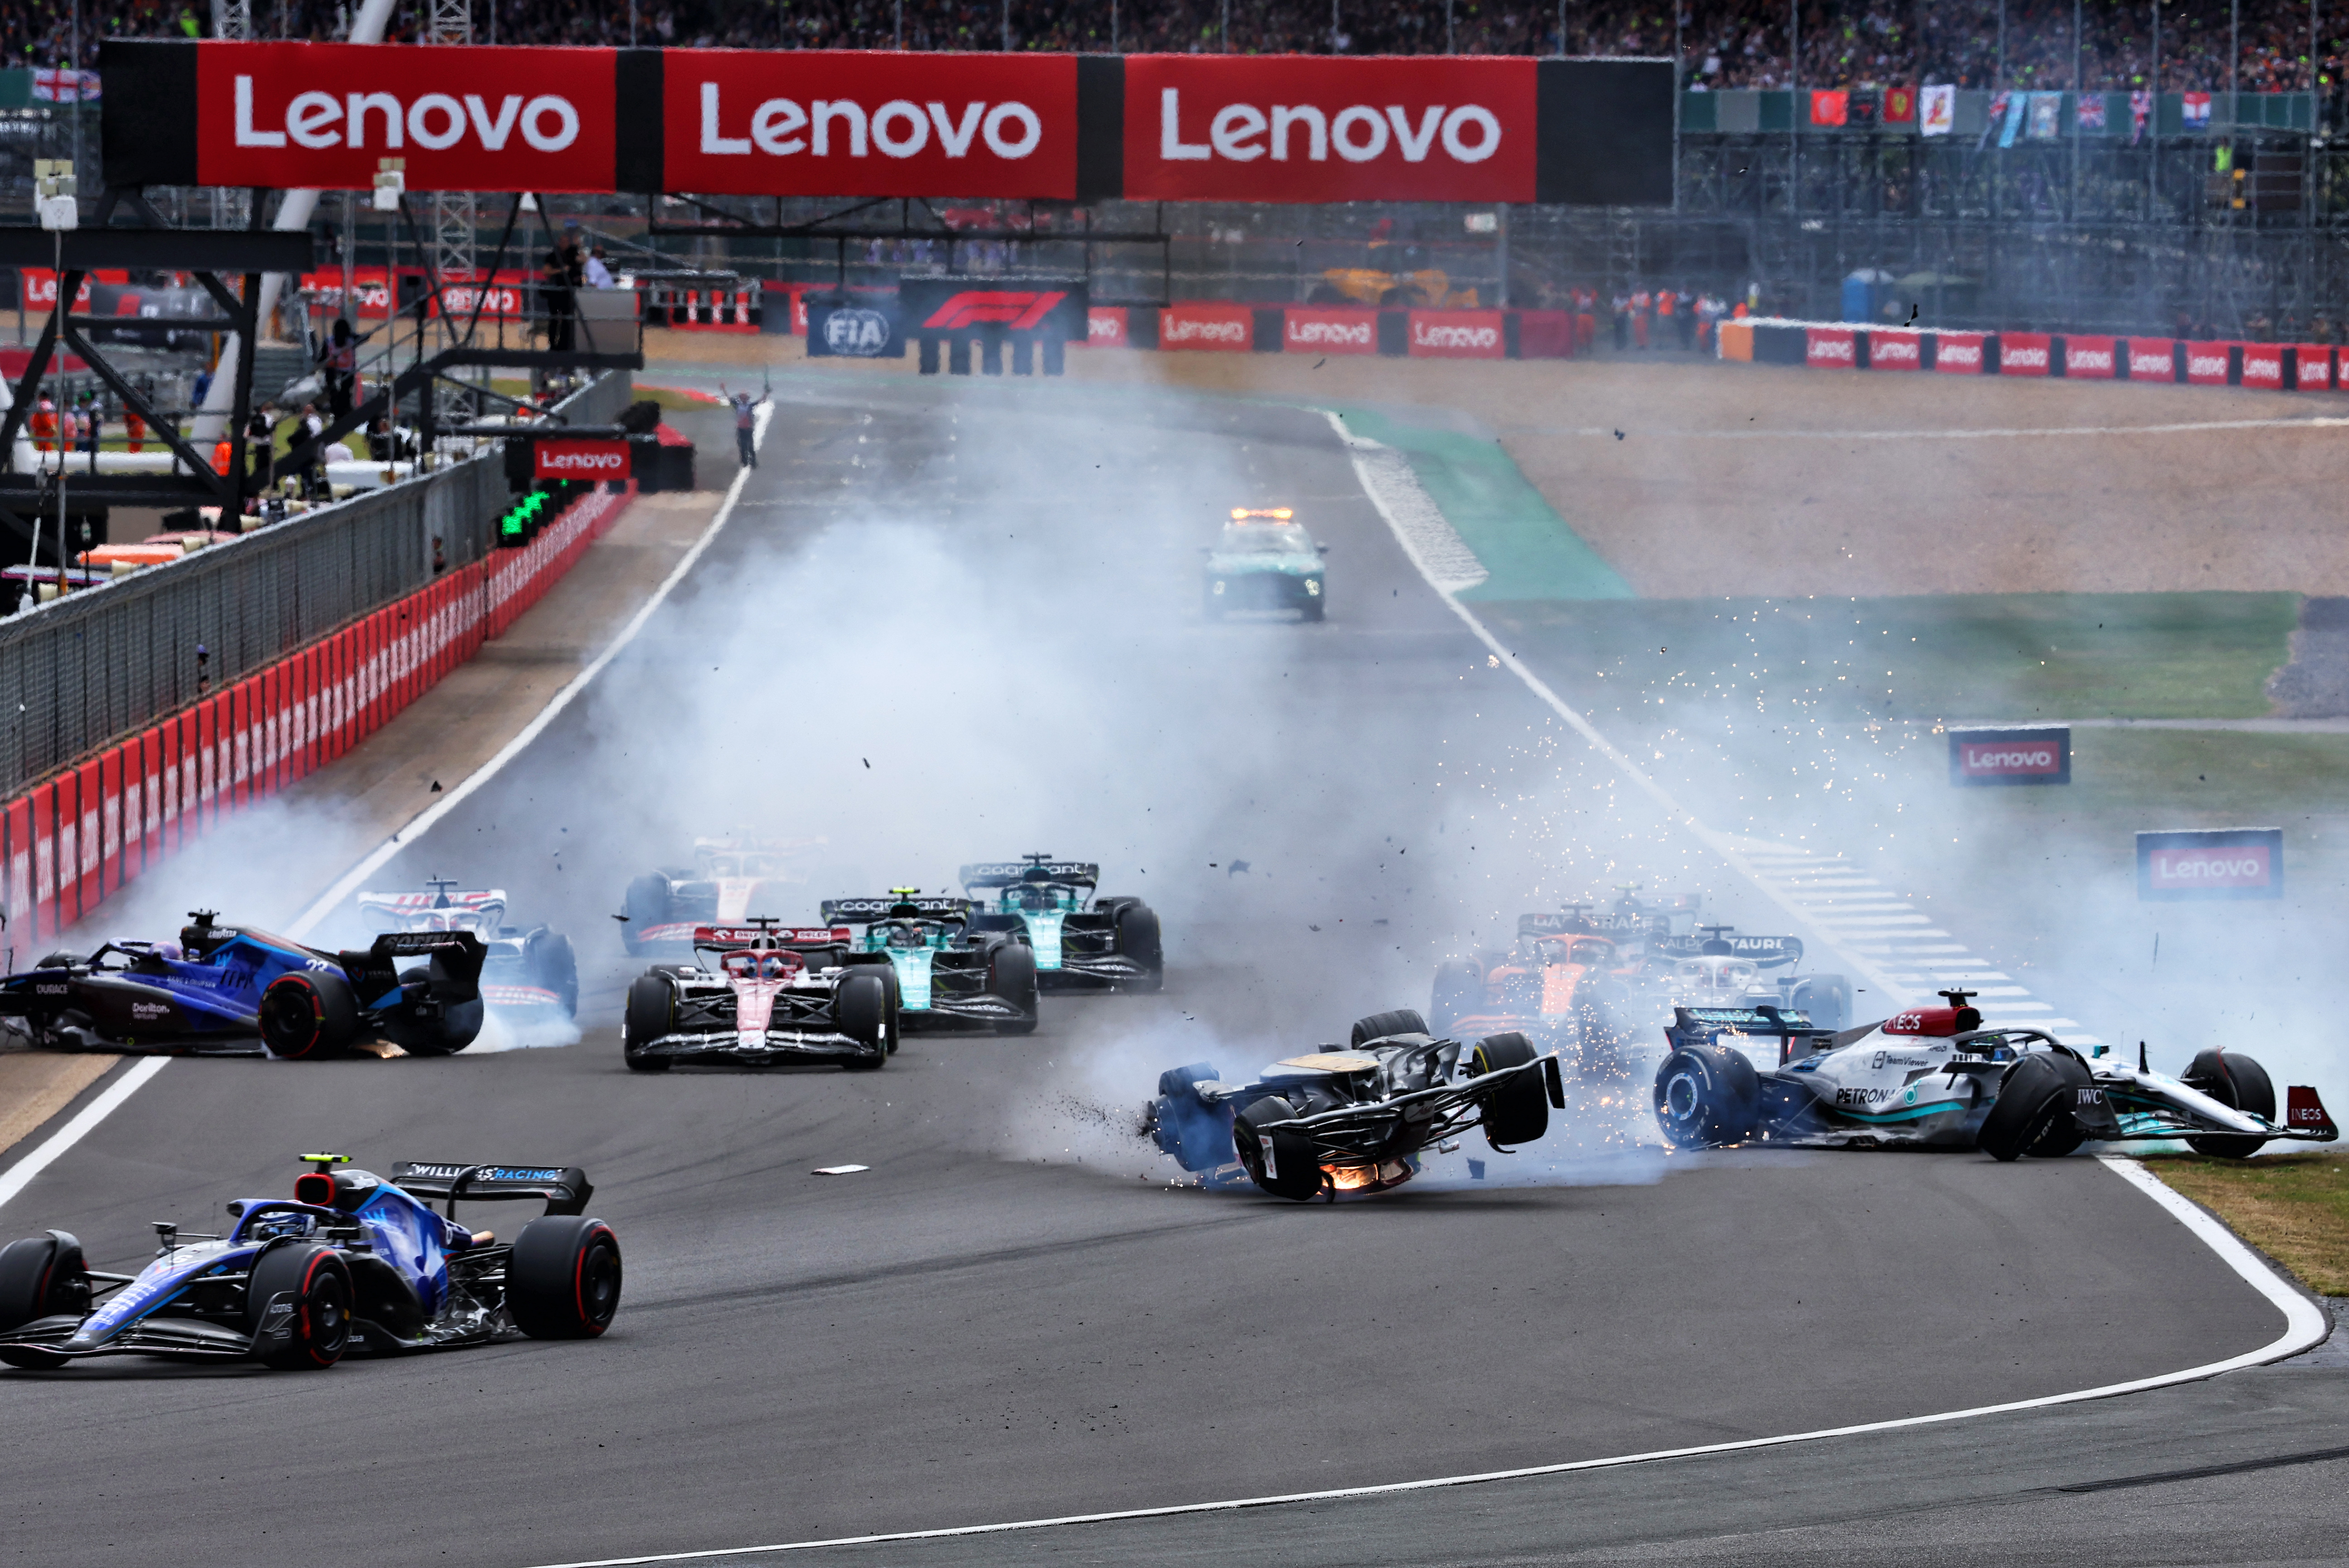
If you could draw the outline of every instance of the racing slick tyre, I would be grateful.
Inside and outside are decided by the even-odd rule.
[[[524,944],[523,967],[527,983],[555,993],[565,1017],[576,1017],[579,981],[575,956],[567,937],[552,931],[535,934]]]
[[[1485,999],[1484,970],[1472,960],[1449,960],[1440,964],[1434,978],[1427,1020],[1435,1033],[1447,1033],[1461,1018],[1474,1015],[1483,1010]]]
[[[2074,1151],[2084,1139],[2071,1109],[2079,1088],[2094,1083],[2085,1068],[2070,1058],[2052,1054],[2025,1055],[2008,1070],[1999,1087],[1997,1096],[1977,1134],[1977,1147],[2001,1162],[2011,1162],[2026,1154],[2043,1158],[2057,1158]]]
[[[1698,1148],[1736,1144],[1753,1134],[1759,1117],[1760,1085],[1753,1065],[1741,1053],[1710,1044],[1675,1048],[1659,1069],[1653,1090],[1658,1120],[1667,1138],[1679,1147]]]
[[[0,1249],[0,1333],[10,1332],[32,1321],[57,1314],[87,1313],[89,1304],[90,1288],[80,1244],[69,1232],[51,1231],[46,1235],[15,1241]],[[0,1347],[0,1362],[27,1369],[49,1369],[65,1366],[70,1358],[32,1346]]]
[[[1234,1118],[1234,1142],[1238,1159],[1255,1184],[1270,1195],[1301,1202],[1320,1195],[1328,1183],[1309,1137],[1292,1131],[1258,1132],[1257,1126],[1290,1119],[1297,1114],[1293,1106],[1275,1096],[1257,1099]]]
[[[2225,1106],[2273,1122],[2277,1104],[2271,1081],[2261,1065],[2246,1055],[2213,1048],[2197,1054],[2180,1081]],[[2269,1140],[2248,1135],[2203,1135],[2189,1137],[2186,1141],[2196,1152],[2213,1158],[2249,1158]]]
[[[1424,1034],[1428,1033],[1427,1023],[1416,1010],[1401,1009],[1371,1015],[1355,1022],[1349,1039],[1352,1047],[1359,1048],[1368,1043],[1399,1034]]]
[[[868,968],[844,975],[834,991],[833,1015],[839,1029],[870,1048],[870,1054],[843,1059],[841,1065],[851,1070],[875,1070],[886,1064],[895,1030],[890,979]]]
[[[1538,1074],[1524,1074],[1504,1086],[1483,1105],[1482,1124],[1488,1142],[1497,1150],[1537,1141],[1546,1135],[1549,1107],[1546,1090]],[[1473,1073],[1478,1077],[1508,1068],[1523,1066],[1537,1060],[1537,1053],[1524,1033],[1511,1032],[1486,1037],[1475,1046],[1472,1058]]]
[[[674,1012],[673,988],[665,978],[656,973],[638,977],[630,986],[624,1011],[624,1061],[630,1070],[643,1072],[666,1072],[673,1064],[668,1058],[642,1054],[639,1044],[659,1038],[670,1032]]]
[[[668,915],[669,880],[658,872],[634,878],[624,894],[622,933],[626,948],[633,955],[642,951],[643,941],[632,933],[666,922]]]
[[[616,1313],[622,1284],[622,1262],[616,1235],[602,1220],[585,1216],[549,1216],[525,1223],[517,1238],[507,1265],[506,1307],[515,1324],[531,1337],[543,1339],[585,1338],[602,1334]]]
[[[385,1017],[385,1032],[394,1044],[411,1055],[439,1057],[462,1051],[478,1037],[486,1021],[486,1006],[477,991],[470,999],[443,1002],[438,1016],[417,1017],[398,1007]],[[412,967],[398,975],[404,993],[419,990],[427,998],[453,989],[437,957],[427,965]]]
[[[1155,992],[1164,989],[1164,955],[1160,922],[1154,912],[1139,900],[1122,900],[1113,916],[1119,953],[1144,966],[1146,972],[1143,977],[1124,982],[1121,989],[1139,992]]]
[[[316,1060],[342,1054],[356,1033],[358,1005],[345,976],[329,971],[298,971],[283,973],[264,990],[258,1007],[260,1031],[270,1054],[285,1059]]]
[[[334,1366],[347,1350],[352,1335],[353,1284],[344,1260],[332,1246],[295,1243],[276,1246],[263,1253],[253,1266],[247,1285],[246,1328],[254,1336],[251,1355],[265,1366],[279,1370],[321,1369]]]
[[[1039,990],[1033,949],[1022,942],[1005,941],[993,950],[988,966],[988,992],[1022,1010],[1022,1016],[996,1022],[993,1026],[995,1033],[1018,1035],[1030,1033],[1037,1027]]]

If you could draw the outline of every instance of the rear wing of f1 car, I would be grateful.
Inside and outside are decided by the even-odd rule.
[[[543,1166],[402,1162],[394,1167],[391,1182],[416,1198],[445,1199],[449,1217],[453,1220],[460,1198],[488,1201],[543,1199],[550,1215],[582,1215],[595,1190],[583,1168]]]
[[[446,988],[446,1000],[468,1000],[478,995],[480,976],[489,950],[479,936],[469,930],[445,931],[397,931],[379,934],[368,950],[335,954],[347,974],[366,992],[398,983],[398,975],[409,961],[423,960],[436,967]]]
[[[1675,1006],[1673,1023],[1665,1030],[1669,1044],[1675,1049],[1689,1045],[1710,1044],[1725,1033],[1779,1040],[1781,1064],[1820,1049],[1836,1038],[1836,1032],[1814,1026],[1806,1013],[1764,1003],[1753,1008],[1697,1008]]]
[[[931,896],[927,898],[858,898],[823,900],[820,906],[821,918],[829,924],[869,924],[895,918],[968,919],[973,906],[970,898]]]
[[[740,949],[764,946],[778,947],[827,946],[850,940],[854,933],[847,925],[811,928],[793,928],[768,925],[745,926],[699,926],[693,928],[692,940],[698,949]]]
[[[986,863],[965,865],[959,868],[958,882],[968,889],[998,888],[1019,885],[1037,874],[1034,879],[1092,888],[1098,885],[1099,864],[1031,859],[1024,862]]]
[[[1666,928],[1666,922],[1658,918],[1632,913],[1601,913],[1580,905],[1563,911],[1538,911],[1521,913],[1516,925],[1519,939],[1540,937],[1595,936],[1620,941],[1641,939],[1656,940]]]
[[[1726,943],[1731,956],[1746,961],[1764,969],[1800,964],[1805,946],[1799,939],[1789,936],[1751,936],[1733,934],[1716,928],[1706,928],[1689,934],[1659,936],[1651,945],[1652,955],[1674,960],[1702,956],[1709,940]]]

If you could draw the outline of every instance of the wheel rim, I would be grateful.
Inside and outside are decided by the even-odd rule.
[[[348,1337],[350,1322],[346,1291],[340,1276],[327,1272],[316,1281],[305,1304],[305,1332],[313,1355],[323,1362],[339,1358]]]
[[[1692,1075],[1683,1072],[1671,1079],[1666,1085],[1664,1103],[1666,1113],[1672,1121],[1683,1123],[1693,1120],[1699,1113],[1701,1103],[1697,1086]]]
[[[305,1052],[315,1045],[324,1019],[315,998],[302,987],[278,984],[271,986],[263,998],[264,1032],[273,1046],[291,1054]]]
[[[620,1283],[620,1262],[616,1251],[600,1240],[589,1248],[580,1267],[578,1298],[583,1320],[598,1327],[609,1323],[616,1310]]]

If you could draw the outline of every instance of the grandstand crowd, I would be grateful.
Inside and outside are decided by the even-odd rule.
[[[476,0],[476,40],[509,44],[662,44],[699,47],[1389,54],[1459,53],[1659,57],[1679,52],[1692,88],[1855,88],[1943,83],[1983,88],[2227,90],[2230,35],[2239,40],[2232,84],[2243,91],[2333,89],[2349,58],[2349,3],[2241,0],[2239,16],[2224,0],[2175,0],[2160,6],[2158,78],[2153,4],[2084,0],[2076,50],[2070,0],[1682,0],[1676,30],[1671,0],[1568,0],[1547,5],[1507,0],[612,0],[589,7],[561,0]],[[72,64],[71,11],[65,4],[0,0],[0,47],[14,65]],[[178,36],[209,28],[209,9],[144,0],[108,6],[94,0],[79,12],[85,65],[108,36]],[[257,35],[330,40],[347,27],[353,0],[251,0]],[[414,36],[421,8],[409,0],[392,36]],[[1790,31],[1800,44],[1799,73],[1788,51]]]

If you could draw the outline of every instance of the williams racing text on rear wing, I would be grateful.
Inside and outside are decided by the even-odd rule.
[[[391,1171],[391,1183],[419,1199],[445,1199],[452,1220],[459,1199],[493,1201],[540,1199],[546,1202],[549,1215],[581,1215],[595,1191],[582,1168],[523,1165],[401,1162]]]

